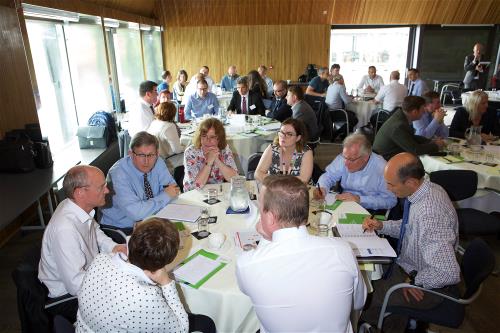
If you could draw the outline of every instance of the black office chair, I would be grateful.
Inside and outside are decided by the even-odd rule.
[[[122,230],[110,228],[102,226],[101,225],[101,230],[116,243],[119,244],[126,244],[126,235]]]
[[[461,105],[462,105],[462,101],[461,96],[463,88],[463,83],[449,83],[444,85],[443,84],[440,95],[440,101],[442,105],[443,105],[449,104],[450,100],[454,106]]]
[[[326,105],[324,97],[308,95],[306,94],[304,97],[304,99],[311,107],[315,113],[317,121],[318,129],[318,137],[331,141],[333,133],[331,120],[328,112],[328,108]],[[317,144],[320,142],[318,140]]]
[[[461,298],[457,298],[434,291],[404,283],[397,284],[389,289],[386,294],[384,300],[378,320],[377,328],[382,331],[383,322],[386,317],[392,314],[404,315],[422,322],[430,323],[457,329],[462,324],[465,314],[465,306],[473,302],[480,295],[482,282],[490,275],[494,268],[495,262],[494,254],[484,241],[480,239],[475,239],[470,244],[464,254],[461,265],[461,269],[465,284],[465,290]],[[388,301],[391,294],[398,289],[410,287],[415,288],[443,297],[443,302],[431,309],[423,310],[398,306],[388,306]]]
[[[475,171],[468,170],[441,170],[430,173],[430,180],[435,183],[443,187],[452,201],[460,201],[472,197],[475,193],[477,189],[478,177]],[[458,217],[460,234],[465,235],[481,235],[498,234],[500,231],[500,218],[472,208],[456,208]]]
[[[383,109],[377,109],[370,118],[370,122],[374,130],[374,135],[377,135],[376,134],[380,128],[390,117],[393,113],[394,112]]]
[[[184,165],[181,165],[174,168],[174,172],[173,176],[175,180],[181,191],[182,193],[183,191],[183,180],[185,172],[185,170]]]
[[[41,255],[41,245],[37,244],[27,252],[23,259],[12,272],[12,277],[17,289],[17,304],[19,317],[21,324],[22,333],[34,332],[39,333],[51,332],[53,325],[51,317],[45,310],[58,304],[76,299],[76,296],[66,297],[57,300],[49,304],[47,301],[48,291],[46,287],[42,284],[38,278],[38,267]]]
[[[75,328],[71,322],[64,317],[60,315],[56,315],[54,318],[54,333],[73,333],[75,332]]]
[[[329,109],[329,113],[332,124],[332,132],[333,130],[332,139],[332,143],[338,136],[342,139],[346,137],[353,132],[353,127],[357,124],[358,120],[356,116],[353,112],[347,111],[343,109]]]
[[[258,152],[251,155],[250,156],[248,160],[247,170],[246,175],[246,179],[249,180],[253,180],[255,179],[254,174],[260,160],[263,153],[262,152]]]
[[[321,169],[317,163],[313,163],[313,169],[312,173],[311,180],[314,185],[316,185],[320,177],[324,172],[325,171]]]

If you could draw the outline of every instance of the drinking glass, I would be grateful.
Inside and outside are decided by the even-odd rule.
[[[325,224],[320,224],[318,227],[318,236],[323,237],[328,237],[329,225]]]
[[[209,188],[207,191],[207,203],[209,204],[213,204],[217,202],[218,192],[216,188]]]
[[[201,214],[199,219],[198,220],[198,236],[203,237],[204,237],[208,236],[209,232],[208,221],[209,223],[209,216],[210,216],[208,207],[202,207],[200,211]]]

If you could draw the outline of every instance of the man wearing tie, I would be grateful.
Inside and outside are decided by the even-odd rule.
[[[229,111],[232,111],[238,114],[259,115],[265,115],[265,107],[260,96],[256,93],[249,90],[248,85],[248,76],[243,76],[238,78],[237,83],[237,91],[234,92],[228,108]]]
[[[143,81],[139,87],[139,92],[140,98],[135,107],[131,109],[129,117],[128,133],[132,137],[139,132],[147,130],[147,129],[153,120],[155,111],[153,106],[156,102],[158,98],[157,83],[150,81]]]
[[[421,97],[429,90],[426,85],[424,81],[419,78],[419,70],[415,68],[412,68],[408,70],[408,96],[421,96]]]
[[[398,239],[396,252],[398,256],[394,263],[385,268],[385,278],[374,282],[374,294],[370,307],[364,311],[361,318],[374,326],[377,322],[379,313],[386,291],[395,284],[406,282],[429,289],[435,290],[453,296],[459,296],[457,285],[460,280],[460,269],[455,256],[455,248],[458,243],[458,222],[456,212],[446,192],[438,185],[425,178],[425,170],[418,157],[409,153],[400,153],[389,160],[385,168],[384,176],[388,189],[400,198],[404,198],[404,211],[402,220],[381,222],[367,217],[363,223],[363,228],[370,232],[377,230],[381,233]],[[412,307],[419,309],[427,309],[435,307],[442,302],[442,298],[413,288],[407,288],[396,291],[390,298],[389,305]],[[408,318],[396,315],[391,315],[384,322],[384,332],[404,332]]]
[[[286,119],[292,117],[292,111],[291,107],[287,104],[286,97],[288,87],[286,81],[280,80],[275,83],[273,87],[274,95],[270,108],[270,112],[267,112],[266,117],[274,119],[282,122]]]
[[[156,137],[143,131],[136,134],[131,140],[129,154],[115,163],[108,172],[108,184],[110,188],[110,195],[102,212],[101,225],[112,228],[121,230],[127,234],[131,234],[134,224],[156,213],[172,200],[177,197],[180,191],[174,179],[169,172],[163,159],[158,158],[159,143]]]
[[[104,175],[101,170],[92,166],[81,165],[71,168],[67,173],[63,182],[63,188],[67,198],[60,203],[52,216],[43,236],[38,278],[47,287],[49,300],[76,296],[80,290],[85,274],[92,261],[99,253],[120,252],[127,253],[126,245],[118,245],[103,233],[94,219],[94,208],[103,206],[105,202],[105,196],[108,192]],[[70,321],[75,323],[78,306],[78,300],[74,299],[51,307],[47,310],[52,316],[61,315]]]

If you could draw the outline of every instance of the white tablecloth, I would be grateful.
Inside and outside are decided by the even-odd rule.
[[[373,112],[377,108],[376,104],[375,104],[370,101],[366,101],[362,100],[354,101],[347,105],[346,109],[355,113],[358,119],[358,122],[354,129],[355,130],[369,123],[370,118]]]
[[[500,103],[500,91],[485,91],[485,92],[488,96],[488,101],[491,102],[495,102]],[[465,104],[466,100],[470,94],[473,92],[469,91],[461,94],[462,104]]]
[[[276,135],[277,131],[256,131],[257,135],[247,134],[243,133],[243,128],[236,128],[231,125],[226,125],[226,135],[228,144],[233,153],[239,174],[246,175],[249,156],[257,152],[262,152],[272,141]],[[192,135],[181,134],[181,143],[186,146],[190,144],[192,139]]]
[[[209,206],[211,216],[218,216],[217,224],[209,224],[209,231],[222,233],[227,237],[224,245],[218,250],[211,249],[207,239],[197,240],[186,232],[182,238],[183,246],[176,258],[168,267],[172,268],[176,266],[183,260],[200,249],[206,250],[228,258],[230,262],[222,269],[213,276],[197,290],[185,284],[177,284],[183,302],[187,310],[193,313],[207,315],[213,319],[219,332],[256,332],[260,325],[252,306],[251,300],[239,290],[235,273],[235,265],[237,258],[242,252],[234,243],[233,236],[235,231],[255,230],[255,225],[258,219],[257,201],[252,201],[250,213],[243,215],[225,215],[226,210],[229,205],[228,201],[230,189],[230,183],[224,183],[222,194],[220,191],[221,185],[217,184],[206,185],[203,190],[195,190],[182,194],[174,203],[193,205],[203,207],[207,206],[203,201],[206,197],[206,189],[215,187],[219,192],[220,203]],[[332,214],[332,224],[335,224],[343,213],[368,213],[365,209],[355,202],[343,202]],[[371,290],[370,279],[374,279],[373,273],[363,271],[363,276],[370,292]],[[197,224],[184,223],[189,232],[197,231]],[[255,194],[256,190],[254,182],[247,182],[247,188]],[[317,210],[315,206],[310,206],[310,219],[313,215],[312,211]],[[314,229],[309,231],[314,233]]]

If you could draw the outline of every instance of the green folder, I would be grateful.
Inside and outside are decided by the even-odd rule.
[[[344,218],[339,219],[339,223],[344,224],[362,224],[365,217],[370,216],[369,214],[355,213],[346,213]],[[381,215],[375,215],[374,218],[380,221],[381,221],[385,220],[385,216]]]
[[[179,281],[183,283],[190,286],[195,289],[200,289],[198,288],[202,285],[215,274],[219,271],[224,267],[225,267],[227,263],[223,263],[221,262],[219,266],[218,266],[203,278],[195,284],[192,284],[181,280]],[[197,256],[200,255],[204,256],[210,259],[215,260],[220,256],[216,254],[202,249],[200,249],[200,250],[184,260],[180,265],[184,265],[185,264]]]

